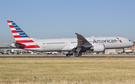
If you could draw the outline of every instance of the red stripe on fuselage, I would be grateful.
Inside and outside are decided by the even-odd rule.
[[[22,49],[33,48],[41,48],[37,45],[29,45],[23,46],[25,45],[21,45],[18,47]]]
[[[34,41],[32,40],[16,40],[16,42],[21,43],[34,43]]]
[[[19,35],[14,35],[14,38],[23,38]]]
[[[37,45],[27,45],[23,48],[41,48]]]

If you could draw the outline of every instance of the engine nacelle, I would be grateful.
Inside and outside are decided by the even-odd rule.
[[[93,52],[101,52],[105,51],[105,46],[103,45],[93,45],[93,47],[91,48]]]

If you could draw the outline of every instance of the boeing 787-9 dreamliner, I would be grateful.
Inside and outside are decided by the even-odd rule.
[[[68,56],[74,56],[78,57],[82,55],[82,53],[87,51],[88,50],[94,52],[104,52],[106,48],[107,49],[112,49],[125,48],[133,46],[133,42],[130,42],[132,41],[128,39],[123,37],[90,37],[86,38],[81,35],[77,33],[75,33],[77,36],[77,38],[69,38],[53,39],[37,39],[29,37],[21,28],[17,25],[13,21],[7,20],[8,23],[14,38],[16,42],[15,41],[12,45],[12,47],[34,51],[46,52],[61,51],[67,51],[69,52],[65,55]]]

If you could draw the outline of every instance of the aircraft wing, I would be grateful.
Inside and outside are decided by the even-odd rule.
[[[75,33],[77,36],[77,43],[78,41],[77,47],[79,48],[83,46],[84,47],[91,47],[93,45],[91,43],[86,40],[83,36],[77,33]]]

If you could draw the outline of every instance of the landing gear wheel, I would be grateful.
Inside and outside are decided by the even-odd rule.
[[[75,53],[73,53],[73,56],[76,57],[78,55]]]
[[[80,53],[79,52],[78,57],[81,57],[82,53]]]
[[[75,52],[68,52],[66,55],[66,57],[81,57],[82,53],[83,52],[79,52],[73,51]]]
[[[81,57],[82,53],[77,53],[77,57]]]
[[[66,57],[73,57],[73,54],[66,54]]]
[[[77,57],[81,57],[82,53],[74,53],[73,56]]]

